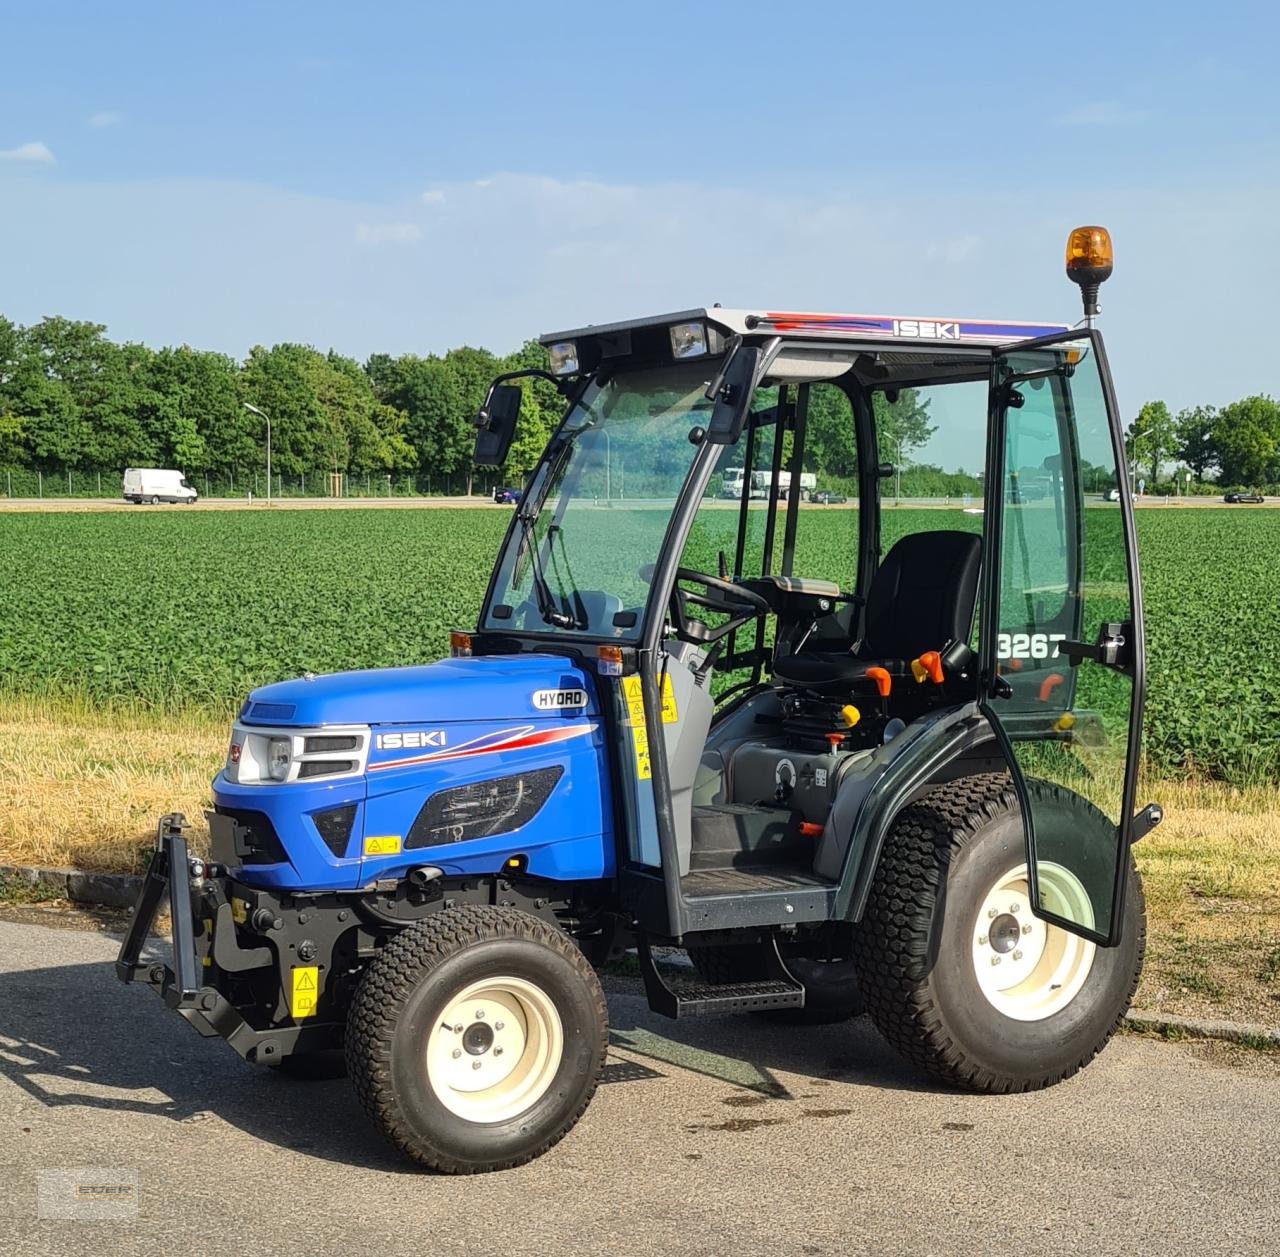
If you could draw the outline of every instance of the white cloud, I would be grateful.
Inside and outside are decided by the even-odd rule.
[[[425,204],[441,204],[445,202],[446,198],[445,194],[442,190],[436,189],[432,189],[423,192],[420,197],[421,202]]]
[[[119,124],[123,119],[122,114],[111,111],[101,111],[91,115],[87,120],[89,126],[96,129],[104,128]]]
[[[53,153],[43,142],[34,141],[6,150],[0,150],[0,160],[44,164],[52,164],[56,161]]]
[[[409,222],[371,224],[362,222],[356,227],[356,240],[363,244],[376,245],[385,243],[404,244],[418,241],[422,234],[420,227],[416,224]]]
[[[1062,125],[1075,126],[1126,126],[1145,122],[1152,116],[1149,109],[1129,107],[1115,101],[1099,101],[1082,105],[1058,117],[1057,122]]]
[[[1186,178],[1079,181],[1078,171],[1055,172],[1031,153],[1038,178],[1024,186],[950,187],[927,197],[914,187],[806,182],[781,192],[762,176],[722,185],[704,181],[619,183],[494,173],[485,189],[466,179],[436,184],[446,199],[426,210],[416,187],[399,200],[342,199],[229,180],[80,181],[22,177],[30,168],[0,165],[0,237],[25,242],[4,259],[4,314],[25,323],[51,312],[106,323],[112,336],[160,345],[185,342],[242,356],[254,343],[305,342],[361,358],[371,352],[439,352],[467,342],[504,352],[541,332],[721,302],[730,307],[863,311],[1070,323],[1079,316],[1079,295],[1062,274],[1062,241],[1073,223],[1105,222],[1117,243],[1117,274],[1102,290],[1103,320],[1126,420],[1142,401],[1160,397],[1174,409],[1274,390],[1270,295],[1280,287],[1280,254],[1267,250],[1280,190],[1259,172],[1203,187]],[[1220,250],[1189,306],[1184,274],[1168,264],[1186,239],[1208,234]],[[1197,319],[1191,354],[1173,333],[1179,311]]]

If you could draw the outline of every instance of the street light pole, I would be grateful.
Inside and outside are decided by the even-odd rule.
[[[902,452],[902,440],[900,437],[896,439],[896,449],[897,457],[895,463],[895,504],[900,506],[900,483]]]
[[[272,448],[271,421],[269,416],[262,410],[247,402],[243,402],[244,408],[264,419],[266,423],[266,459],[267,505],[271,506],[272,494],[272,475],[271,468]]]

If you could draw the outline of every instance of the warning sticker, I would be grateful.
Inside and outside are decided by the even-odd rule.
[[[401,847],[401,838],[397,835],[388,835],[384,836],[368,836],[364,839],[363,852],[365,856],[386,855],[399,854]]]
[[[643,727],[644,719],[641,676],[633,674],[622,678],[622,688],[628,711],[628,722],[634,726]],[[675,723],[679,718],[670,675],[666,674],[662,679],[662,720],[664,724]]]
[[[633,749],[635,758],[637,780],[647,780],[651,778],[652,772],[649,750],[648,733],[642,723],[632,726]]]
[[[316,1015],[318,999],[318,966],[300,966],[292,968],[290,999],[290,1014],[296,1020]]]

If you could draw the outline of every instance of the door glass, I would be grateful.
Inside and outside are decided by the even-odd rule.
[[[1134,683],[1131,674],[1088,658],[1076,666],[1059,648],[1063,640],[1095,644],[1104,625],[1129,625],[1133,619],[1122,508],[1110,492],[1117,486],[1117,468],[1100,373],[1090,341],[1082,340],[1008,355],[1004,362],[1007,405],[1000,486],[1001,518],[995,648],[999,695],[990,701],[989,712],[1006,733],[1027,791],[1030,889],[1036,911],[1099,941],[1112,940],[1118,903],[1125,808],[1131,804],[1132,788],[1126,789],[1130,725],[1134,715]]]

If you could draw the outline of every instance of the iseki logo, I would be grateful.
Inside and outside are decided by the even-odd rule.
[[[427,730],[396,733],[379,734],[376,738],[376,747],[381,750],[434,749],[446,747],[446,735],[444,730]]]
[[[893,321],[893,335],[908,338],[921,338],[945,340],[960,340],[960,323],[928,320],[897,319]]]

